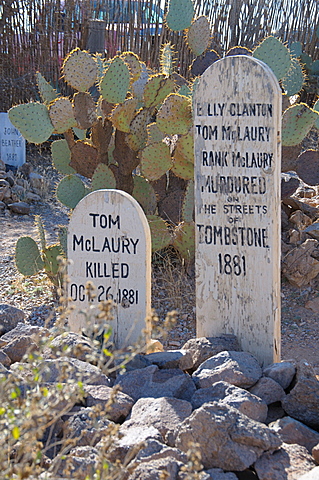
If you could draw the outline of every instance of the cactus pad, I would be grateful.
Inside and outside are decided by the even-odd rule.
[[[44,264],[38,247],[36,242],[30,237],[20,237],[17,242],[15,252],[15,260],[16,266],[18,270],[22,275],[26,276],[30,276],[36,274],[44,268]]]
[[[171,78],[167,77],[164,74],[154,75],[154,76],[150,77],[144,88],[144,102],[146,107],[149,108],[154,107],[162,103],[167,96],[174,91],[175,86],[174,82]]]
[[[147,143],[148,145],[156,142],[160,142],[164,139],[164,135],[158,128],[156,122],[152,123],[147,126],[147,132],[148,136]]]
[[[184,179],[185,180],[190,180],[194,178],[194,164],[185,160],[185,158],[175,151],[174,156],[174,163],[172,169],[173,173],[177,176]]]
[[[119,104],[118,106],[114,108],[111,114],[111,120],[114,127],[121,131],[128,133],[130,132],[130,125],[136,113],[137,106],[138,104],[138,100],[133,98],[128,98],[123,104]]]
[[[99,72],[99,66],[94,57],[87,52],[76,48],[69,53],[65,59],[62,66],[62,74],[67,84],[79,91],[84,92],[94,85],[96,83]]]
[[[176,150],[175,150],[178,155],[184,157],[187,161],[193,163],[194,165],[194,140],[193,129],[191,128],[188,133],[179,137],[176,144]]]
[[[127,138],[127,142],[131,149],[136,151],[139,150],[145,146],[147,141],[147,125],[150,123],[151,117],[149,110],[145,108],[141,108],[137,113],[133,119],[130,125],[130,133]]]
[[[93,125],[97,118],[95,101],[91,95],[87,92],[77,92],[73,97],[74,115],[76,119],[77,123],[80,128],[85,130],[89,128]]]
[[[313,110],[303,103],[292,106],[284,112],[282,119],[282,146],[291,146],[299,144],[309,132],[318,117],[318,113]]]
[[[301,179],[307,184],[313,186],[318,185],[319,181],[319,151],[310,149],[303,152],[298,158],[296,164],[296,172]]]
[[[282,80],[282,85],[285,91],[287,96],[291,96],[297,94],[302,88],[305,81],[305,75],[303,71],[300,63],[298,59],[292,56],[291,62],[291,66],[286,76]]]
[[[194,54],[198,56],[204,53],[209,46],[211,38],[211,29],[209,21],[206,16],[201,16],[196,18],[189,28],[186,33],[186,41],[189,47]]]
[[[132,195],[139,203],[142,207],[146,215],[150,215],[154,214],[156,209],[157,205],[156,195],[154,189],[147,179],[139,175],[134,175],[133,179],[134,183],[134,186],[133,190]]]
[[[36,79],[37,85],[41,99],[43,103],[48,104],[54,100],[58,97],[58,93],[57,92],[46,80],[41,74],[42,73],[38,72],[36,74]]]
[[[60,245],[64,256],[67,258],[67,240],[68,228],[65,226],[59,226],[59,230],[58,235]]]
[[[172,159],[170,154],[170,150],[169,146],[162,142],[158,142],[147,146],[142,150],[141,157],[141,167],[143,174],[147,179],[151,181],[159,179],[163,175],[171,168],[173,164]]]
[[[46,105],[37,102],[18,105],[11,108],[8,113],[9,118],[11,122],[20,132],[27,141],[32,143],[39,144],[47,141],[53,132],[54,128],[50,119],[48,110]]]
[[[156,215],[146,215],[149,223],[151,233],[152,245],[152,251],[155,252],[167,247],[171,244],[172,240],[172,236],[165,221],[160,217]]]
[[[205,70],[211,65],[215,62],[220,59],[220,57],[217,52],[213,51],[215,50],[212,50],[208,51],[204,54],[196,58],[191,65],[190,68],[192,75],[197,76],[195,77],[202,75]]]
[[[188,183],[186,190],[182,207],[182,217],[183,221],[187,223],[191,223],[193,221],[194,207],[195,202],[194,193],[195,195],[194,188],[194,180],[190,180]]]
[[[92,177],[91,188],[92,192],[93,191],[101,189],[115,189],[116,187],[116,180],[113,173],[110,168],[106,165],[102,163],[99,163]]]
[[[74,110],[71,101],[66,97],[60,97],[50,104],[49,109],[49,113],[51,121],[54,127],[56,133],[63,133],[73,127],[78,126],[74,114]]]
[[[44,267],[45,270],[47,274],[52,275],[57,275],[60,265],[58,258],[59,256],[63,256],[63,251],[60,245],[59,244],[55,244],[50,246],[43,251]]]
[[[86,194],[86,189],[84,184],[78,176],[74,175],[70,175],[63,178],[58,185],[56,192],[56,196],[61,203],[69,208],[74,209],[77,204]]]
[[[132,52],[128,51],[129,52],[123,52],[120,56],[128,66],[129,67],[130,77],[130,82],[131,84],[138,80],[140,76],[142,71],[142,67],[140,62],[138,56]]]
[[[253,52],[253,57],[257,58],[265,63],[271,68],[275,75],[278,80],[282,79],[287,74],[289,69],[291,65],[291,56],[288,48],[278,39],[272,36],[268,36],[256,48]]]
[[[131,89],[135,98],[142,102],[143,100],[144,93],[144,89],[149,77],[149,74],[146,66],[145,63],[141,63],[141,66],[142,70],[139,79],[132,84],[132,88]]]
[[[159,129],[165,134],[171,135],[178,134],[186,134],[192,125],[192,116],[191,103],[189,98],[176,94],[170,94],[165,100],[158,113],[156,122]]]
[[[302,54],[302,43],[298,41],[293,41],[295,42],[292,42],[289,48],[292,55],[296,57],[300,57]]]
[[[170,0],[169,5],[169,9],[165,19],[167,26],[170,30],[176,31],[180,31],[188,28],[191,24],[194,14],[194,5],[192,0]]]
[[[99,164],[98,151],[95,147],[88,143],[78,140],[72,148],[71,153],[71,159],[70,166],[79,174],[88,178],[91,178],[98,164]]]
[[[193,261],[195,257],[195,226],[194,222],[187,223],[182,221],[176,228],[174,232],[174,236],[173,245],[180,254],[184,261],[188,263]]]
[[[115,56],[112,60],[100,82],[99,86],[102,97],[104,99],[111,103],[119,103],[124,102],[126,97],[130,82],[130,74],[129,69],[126,63],[119,56]]]
[[[41,246],[42,252],[46,247],[45,231],[44,228],[43,223],[41,219],[40,215],[36,215],[35,218],[35,224],[37,229],[38,235],[40,239]]]

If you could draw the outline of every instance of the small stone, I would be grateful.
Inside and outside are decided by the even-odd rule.
[[[317,464],[318,463],[319,465],[319,443],[317,444],[312,448],[312,452],[311,452],[313,457]],[[318,477],[319,479],[319,476]]]
[[[285,394],[284,390],[278,382],[269,377],[261,377],[258,381],[254,386],[249,389],[250,393],[254,394],[264,400],[267,405],[280,401],[284,398]]]
[[[86,398],[86,407],[93,407],[97,405],[100,405],[108,419],[114,422],[120,422],[124,421],[131,411],[134,401],[130,396],[118,391],[117,392],[110,387],[103,385],[85,385],[84,389],[87,395]]]
[[[28,215],[30,212],[30,205],[24,202],[14,202],[16,203],[12,203],[8,204],[8,207],[12,212],[24,215]]]
[[[311,454],[311,450],[316,446],[314,445],[319,444],[319,433],[300,422],[288,416],[287,416],[269,424],[269,428],[276,432],[280,437],[284,443],[291,444],[297,444],[305,447]]]
[[[1,333],[2,335],[17,327],[18,323],[24,321],[25,315],[23,311],[17,308],[10,305],[4,304],[0,304],[0,326],[2,331]]]
[[[263,374],[267,377],[269,377],[276,381],[280,385],[281,385],[284,390],[288,388],[292,381],[294,377],[296,372],[296,368],[293,362],[286,361],[275,363],[270,365],[263,370]]]

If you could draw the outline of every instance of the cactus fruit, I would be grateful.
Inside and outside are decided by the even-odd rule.
[[[105,72],[100,82],[99,87],[102,98],[106,100],[110,103],[119,103],[124,102],[129,88],[130,82],[130,74],[129,69],[126,63],[119,56],[115,56],[112,60],[109,66]]]
[[[49,115],[52,123],[54,127],[55,133],[63,133],[72,128],[78,126],[74,115],[74,111],[73,106],[69,98],[65,97],[60,97],[50,104],[49,109]]]
[[[89,128],[93,125],[97,118],[95,101],[91,95],[87,92],[76,92],[73,97],[74,115],[77,123],[80,128],[85,130]]]
[[[165,18],[166,24],[169,29],[173,31],[180,31],[188,28],[191,24],[194,14],[194,5],[192,0],[170,0],[169,4],[169,8]]]
[[[162,46],[160,53],[160,72],[165,75],[168,76],[172,74],[175,61],[175,52],[171,43],[167,43]]]
[[[128,133],[130,132],[130,125],[136,113],[137,106],[138,104],[138,100],[134,98],[129,98],[123,103],[116,106],[113,110],[111,114],[111,120],[114,127],[121,131]]]
[[[189,162],[175,150],[174,157],[174,163],[172,168],[172,172],[177,176],[185,180],[190,180],[194,178],[194,164],[190,162]]]
[[[187,223],[191,223],[193,220],[194,210],[195,200],[194,195],[195,197],[194,184],[194,180],[192,180],[188,182],[188,184],[186,190],[182,207],[182,217],[183,221]]]
[[[171,244],[172,240],[172,236],[165,221],[160,217],[156,215],[147,215],[148,222],[150,227],[152,243],[152,252],[158,251],[167,247]]]
[[[87,192],[84,184],[78,176],[74,175],[68,175],[62,179],[58,185],[56,192],[56,196],[61,203],[69,208],[74,209],[78,202],[85,196]]]
[[[36,102],[18,105],[11,108],[8,113],[9,118],[11,122],[20,132],[27,141],[36,144],[40,144],[48,140],[54,130],[46,105]]]
[[[144,103],[147,108],[155,107],[163,102],[167,96],[174,91],[175,86],[174,82],[171,78],[167,77],[163,74],[159,74],[150,77],[145,86],[144,91]]]
[[[186,41],[189,47],[193,53],[197,56],[202,55],[209,46],[211,39],[211,29],[210,24],[208,18],[204,16],[200,16],[195,19],[189,28],[186,33]]]
[[[134,186],[133,190],[132,195],[139,203],[142,207],[146,215],[150,215],[154,214],[156,209],[157,205],[156,195],[154,189],[147,179],[139,175],[134,175],[133,179],[134,183]]]
[[[48,104],[54,100],[58,97],[58,93],[57,92],[46,80],[41,74],[42,73],[38,72],[36,74],[36,79],[37,85],[41,99],[44,104]]]
[[[205,70],[211,65],[215,62],[220,59],[220,57],[216,51],[212,50],[208,51],[202,55],[197,57],[193,62],[190,67],[190,71],[192,75],[197,76],[195,77],[202,75]]]
[[[305,81],[305,75],[298,59],[292,56],[291,62],[291,66],[286,75],[282,80],[282,85],[285,91],[287,96],[291,96],[297,94],[302,88]]]
[[[158,112],[156,122],[158,127],[163,133],[168,135],[181,134],[181,135],[186,134],[192,125],[192,112],[190,98],[176,94],[169,94],[166,98]]]
[[[135,82],[139,79],[140,76],[142,71],[142,67],[140,62],[138,56],[132,52],[128,51],[129,52],[123,52],[120,56],[128,66],[129,67],[130,75],[130,82],[131,84]]]
[[[81,92],[85,92],[96,83],[99,72],[99,67],[97,62],[92,55],[91,55],[86,51],[76,48],[68,54],[63,63],[61,71],[65,82],[73,88]]]
[[[284,113],[282,119],[282,146],[291,146],[299,144],[309,132],[318,117],[318,113],[313,110],[303,103],[294,105],[287,109]]]
[[[289,49],[278,39],[272,36],[269,36],[264,39],[255,49],[252,56],[262,61],[268,65],[274,73],[277,79],[280,80],[285,77],[289,70],[291,66],[291,55]]]
[[[89,143],[78,140],[72,148],[71,153],[71,160],[70,165],[77,173],[88,178],[91,178],[97,166],[100,162],[97,148],[90,144]]]
[[[303,152],[298,158],[296,164],[296,172],[298,175],[306,184],[314,186],[319,184],[319,151],[310,149]]]
[[[162,142],[159,142],[148,145],[142,150],[141,157],[141,167],[143,175],[149,180],[152,181],[159,179],[163,175],[172,167],[173,162],[170,154],[170,150],[169,146]]]
[[[174,232],[173,246],[179,253],[185,262],[188,263],[193,262],[195,255],[195,226],[194,222],[187,223],[182,221],[176,228]]]
[[[37,273],[43,269],[44,265],[39,249],[36,242],[30,237],[20,237],[17,242],[15,252],[15,260],[16,266],[18,270],[21,274],[25,276],[29,276],[33,275]]]
[[[116,180],[113,173],[110,168],[106,165],[102,163],[99,163],[94,172],[91,183],[91,190],[93,191],[101,189],[115,189],[116,187]]]

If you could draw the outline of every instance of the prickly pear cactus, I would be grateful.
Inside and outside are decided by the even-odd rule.
[[[287,96],[292,96],[298,93],[302,88],[305,82],[305,74],[300,63],[298,59],[292,56],[291,62],[291,66],[286,75],[282,80],[282,85],[285,91]]]
[[[99,66],[95,58],[86,51],[76,48],[68,54],[63,63],[61,71],[65,82],[73,88],[81,92],[85,92],[96,83],[99,72]]]
[[[129,52],[123,52],[120,56],[120,58],[124,60],[124,62],[128,65],[130,74],[130,82],[131,84],[137,81],[140,77],[142,70],[142,66],[137,55],[132,52],[128,51]]]
[[[189,47],[194,54],[198,56],[204,53],[208,48],[210,44],[211,38],[211,27],[208,18],[204,16],[200,16],[195,19],[189,28],[186,33],[186,41]]]
[[[50,276],[53,278],[57,275],[59,270],[60,264],[58,257],[63,256],[63,252],[60,245],[59,244],[55,244],[48,247],[43,250],[44,268],[45,272]]]
[[[183,156],[179,154],[179,152],[175,150],[174,157],[174,163],[172,169],[173,173],[177,176],[185,180],[190,180],[194,178],[194,165],[192,162],[188,162]]]
[[[102,78],[100,82],[99,87],[102,98],[106,100],[110,103],[119,103],[124,102],[129,88],[130,82],[130,72],[128,66],[123,59],[117,56],[112,59],[110,64]]]
[[[15,252],[15,260],[16,266],[18,270],[22,275],[27,276],[31,276],[36,274],[44,268],[44,263],[41,256],[39,249],[36,242],[32,238],[27,236],[28,237],[20,237],[17,242]]]
[[[153,143],[147,146],[142,150],[141,157],[141,166],[143,174],[147,179],[151,181],[159,179],[163,175],[173,166],[172,158],[171,158],[169,146],[162,142],[156,142],[158,143]]]
[[[152,215],[155,213],[157,205],[156,195],[154,189],[147,179],[139,175],[135,175],[133,178],[134,184],[132,195],[139,203],[142,207],[146,215]]]
[[[26,140],[32,143],[40,144],[48,140],[54,131],[54,127],[50,119],[47,107],[43,104],[34,101],[33,103],[23,104],[12,107],[9,111],[8,114],[10,120],[13,124],[21,133]]]
[[[160,72],[165,75],[168,76],[172,74],[173,72],[174,65],[175,61],[175,52],[171,43],[165,43],[162,47],[160,53]]]
[[[117,105],[113,110],[110,117],[114,127],[121,131],[128,133],[130,132],[130,126],[132,121],[135,116],[138,104],[138,100],[134,98],[128,98],[124,103]]]
[[[182,221],[177,227],[174,232],[174,239],[172,243],[174,247],[180,254],[186,263],[193,262],[195,257],[195,226],[194,222],[187,223]]]
[[[192,112],[190,98],[182,96],[178,94],[170,94],[166,98],[157,115],[156,123],[160,131],[167,135],[186,134],[192,126]]]
[[[41,74],[42,73],[38,72],[36,74],[36,79],[37,85],[41,99],[43,103],[48,104],[55,100],[58,96],[58,94],[56,90],[51,86]]]
[[[78,202],[85,196],[87,192],[84,184],[78,176],[72,175],[68,175],[62,179],[58,185],[56,192],[56,196],[61,203],[69,208],[74,209]]]
[[[64,138],[59,140],[55,140],[51,145],[51,153],[54,166],[60,173],[67,175],[76,173],[75,171],[69,164],[71,160],[71,152],[67,142]]]
[[[318,117],[318,113],[310,108],[305,104],[297,104],[287,109],[284,113],[282,119],[282,146],[291,146],[299,144],[305,137],[308,134],[315,122]]]
[[[72,148],[71,151],[71,159],[70,166],[79,174],[88,178],[92,178],[94,172],[100,161],[97,148],[89,143],[78,140]],[[82,160],[85,159],[85,161]]]
[[[93,176],[92,175],[91,190],[93,191],[101,189],[115,189],[116,187],[116,180],[113,173],[110,168],[106,165],[102,163],[100,163],[95,170]]]
[[[191,24],[194,14],[194,5],[192,0],[170,0],[168,12],[165,18],[166,23],[168,28],[173,31],[180,31],[188,28]]]
[[[65,97],[58,98],[49,105],[49,115],[52,123],[54,127],[55,133],[63,133],[72,128],[78,126],[74,115],[74,111],[73,106],[69,98]]]
[[[148,215],[147,217],[149,224],[151,233],[152,245],[152,252],[158,251],[170,245],[172,241],[172,236],[165,221],[160,217],[156,215]]]
[[[156,106],[162,103],[168,95],[174,91],[175,86],[174,81],[170,78],[163,74],[158,74],[150,77],[145,86],[144,91],[144,103],[147,108],[151,108]]]
[[[79,127],[84,130],[91,128],[97,119],[96,105],[94,100],[92,96],[91,96],[89,92],[78,92],[74,94],[73,98],[74,116]]]
[[[262,41],[255,49],[253,52],[253,56],[267,64],[271,68],[278,80],[284,78],[288,72],[291,66],[291,55],[289,49],[278,39],[272,36],[269,36]]]

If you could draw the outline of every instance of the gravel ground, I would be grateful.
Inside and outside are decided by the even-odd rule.
[[[61,206],[54,198],[51,190],[40,204],[34,205],[29,216],[13,215],[7,212],[0,214],[0,239],[1,243],[0,260],[0,303],[8,303],[25,311],[27,321],[31,323],[42,324],[49,318],[51,323],[56,319],[56,309],[58,305],[54,290],[44,274],[29,278],[23,278],[17,271],[14,264],[14,250],[17,239],[21,236],[26,235],[36,236],[34,225],[34,215],[40,215],[44,223],[47,234],[47,240],[49,244],[56,241],[59,225],[66,225],[68,221],[68,214],[67,209]],[[177,321],[166,337],[162,339],[165,348],[177,348],[183,345],[187,340],[196,336],[195,329],[195,286],[194,275],[187,275],[175,255],[169,252],[154,255],[152,278],[152,303],[161,324],[168,312],[174,310],[178,312]],[[305,307],[308,301],[319,296],[319,281],[314,281],[312,285],[304,289],[299,289],[282,280],[282,359],[304,359],[312,363],[319,375],[319,338],[318,334],[319,312],[314,312]],[[42,159],[42,167],[37,164],[33,155],[29,155],[28,159],[39,173],[50,176],[53,189],[58,179],[58,175],[49,165],[48,155],[44,155]]]

